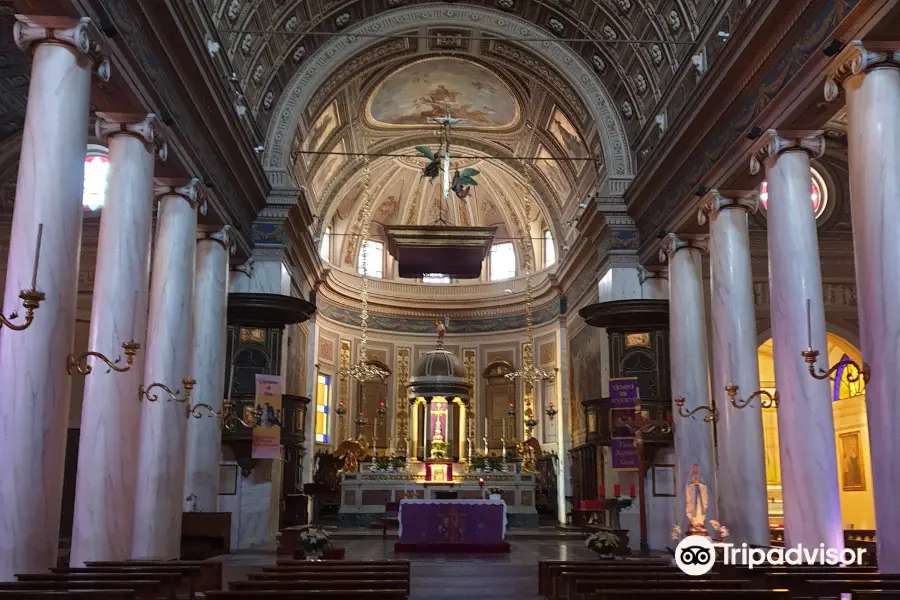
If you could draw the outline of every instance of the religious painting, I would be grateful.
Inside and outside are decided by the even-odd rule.
[[[841,485],[842,491],[866,491],[865,474],[861,446],[860,431],[839,434],[840,458],[839,468],[841,473]]]
[[[336,129],[340,125],[338,111],[336,102],[333,102],[320,114],[311,127],[303,143],[302,150],[309,152],[316,152],[321,150],[323,144]],[[314,155],[304,154],[304,159],[307,165],[313,162]]]
[[[552,114],[548,126],[548,130],[553,137],[565,152],[568,157],[581,159],[588,158],[589,155],[580,135],[572,123],[559,108],[555,108]],[[590,161],[582,160],[571,161],[576,173],[580,173],[585,164]]]
[[[376,125],[391,127],[421,127],[427,124],[427,119],[443,117],[448,107],[453,117],[468,120],[463,126],[486,129],[500,129],[514,127],[520,121],[520,111],[518,103],[509,88],[496,74],[473,62],[457,58],[439,57],[415,62],[402,68],[388,76],[374,91],[367,107],[367,117]]]
[[[348,157],[343,154],[332,154],[325,157],[313,176],[312,185],[314,192],[321,198],[329,184],[331,183],[334,177],[347,162]],[[333,149],[334,152],[342,153],[346,152],[346,145],[343,139]]]
[[[544,146],[539,146],[534,164],[537,169],[547,180],[550,186],[557,195],[560,201],[564,202],[572,192],[567,178],[559,162],[555,160],[552,154]]]
[[[605,343],[602,329],[586,326],[570,340],[570,361],[571,385],[569,399],[569,416],[573,447],[576,447],[584,443],[586,432],[585,411],[581,401],[604,396],[601,377],[602,361],[601,345]]]

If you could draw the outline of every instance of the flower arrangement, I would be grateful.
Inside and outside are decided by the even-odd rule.
[[[439,459],[444,458],[445,453],[447,445],[445,442],[439,441],[433,441],[431,444],[432,453],[434,457]]]
[[[476,453],[472,455],[469,465],[471,470],[476,471],[484,471],[487,466],[487,462],[486,458],[482,455]]]
[[[390,457],[386,456],[374,456],[369,468],[371,472],[391,472],[404,470],[406,466],[406,461],[404,457],[394,456]]]
[[[728,537],[730,533],[725,525],[715,520],[710,520],[709,523],[710,525],[717,534],[719,539],[723,540]]]
[[[619,547],[620,541],[619,535],[614,531],[607,529],[602,529],[590,535],[586,539],[586,546],[590,549],[601,555],[607,555],[611,554],[613,550]]]
[[[501,494],[505,491],[501,488],[495,487],[489,487],[488,490],[488,494]]]
[[[671,533],[671,538],[674,540],[680,540],[682,537],[682,529],[679,524],[674,524]]]
[[[324,550],[330,547],[330,541],[328,535],[323,529],[312,525],[308,525],[301,528],[297,540],[299,548],[307,558],[318,558],[323,554]]]
[[[500,457],[491,456],[486,458],[486,463],[488,471],[503,471],[504,463],[503,459]]]

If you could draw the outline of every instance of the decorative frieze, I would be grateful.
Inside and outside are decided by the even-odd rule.
[[[835,284],[823,283],[823,299],[826,310],[851,310],[855,311],[857,308],[856,284]],[[755,282],[753,286],[754,295],[754,303],[757,310],[767,310],[769,307],[769,282]]]

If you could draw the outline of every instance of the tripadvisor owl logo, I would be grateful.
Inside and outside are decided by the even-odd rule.
[[[686,537],[680,541],[675,551],[675,561],[677,566],[686,574],[690,576],[700,576],[709,572],[715,563],[716,551],[711,541],[707,537],[693,535]]]

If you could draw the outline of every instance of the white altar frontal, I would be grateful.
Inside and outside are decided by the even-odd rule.
[[[515,465],[509,464],[510,471],[469,472],[465,462],[430,462],[414,461],[409,463],[409,471],[372,471],[371,463],[362,463],[358,472],[341,474],[341,501],[339,515],[339,525],[349,527],[379,524],[389,504],[398,504],[403,498],[418,499],[475,499],[488,498],[491,493],[498,494],[505,503],[509,527],[538,527],[538,516],[535,504],[536,475],[529,473],[518,473],[513,471]]]

